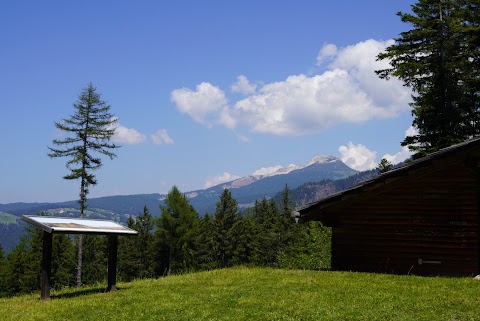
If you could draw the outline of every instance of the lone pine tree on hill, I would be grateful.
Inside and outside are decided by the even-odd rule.
[[[63,122],[55,122],[56,128],[66,133],[67,137],[63,139],[57,139],[53,140],[54,147],[48,147],[51,152],[47,155],[52,158],[63,157],[69,158],[66,165],[70,173],[62,178],[69,180],[80,179],[80,192],[79,196],[80,212],[80,218],[83,218],[90,186],[98,184],[92,171],[99,169],[102,165],[101,155],[106,156],[112,159],[116,156],[111,150],[120,147],[110,142],[110,141],[115,132],[114,124],[118,121],[110,111],[111,106],[101,99],[101,95],[97,92],[95,87],[90,83],[80,94],[77,101],[73,105],[75,112],[69,119],[64,119]],[[79,235],[78,239],[77,286],[81,286],[82,266],[82,248],[83,236]]]
[[[402,32],[393,45],[386,48],[385,52],[378,55],[378,60],[389,59],[392,68],[375,71],[381,78],[387,79],[392,76],[399,77],[413,92],[412,113],[414,117],[413,126],[418,130],[418,134],[407,136],[402,143],[416,153],[413,158],[418,158],[467,139],[480,135],[480,7],[479,0],[420,0],[412,6],[412,13],[397,13],[402,21],[411,25],[411,30]]]

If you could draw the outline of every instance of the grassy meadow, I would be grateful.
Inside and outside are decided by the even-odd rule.
[[[39,301],[39,293],[0,299],[0,314],[4,320],[370,320],[480,320],[480,281],[467,278],[432,278],[344,272],[325,272],[252,268],[242,267],[181,275],[117,284],[119,290],[112,293],[103,293],[103,285],[52,292],[52,298],[45,302]]]

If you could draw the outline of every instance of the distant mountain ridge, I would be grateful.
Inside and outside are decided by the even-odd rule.
[[[358,173],[346,165],[338,158],[334,156],[318,156],[301,166],[292,165],[259,175],[254,174],[225,183],[220,184],[206,189],[189,192],[185,194],[190,202],[201,215],[207,212],[212,213],[215,209],[215,205],[224,189],[229,189],[241,208],[251,206],[255,201],[264,197],[272,197],[284,188],[286,184],[292,189],[308,182],[318,182],[324,180],[334,180],[341,179]]]
[[[253,206],[255,201],[264,197],[271,198],[276,198],[287,184],[292,192],[292,199],[301,203],[316,200],[311,198],[322,197],[336,191],[351,180],[358,172],[350,168],[339,159],[333,156],[318,156],[301,166],[291,165],[284,168],[280,167],[269,171],[263,169],[262,174],[258,171],[251,175],[204,189],[185,193],[190,203],[202,217],[206,213],[214,213],[216,204],[225,188],[229,189],[241,208]],[[148,207],[153,216],[160,216],[160,206],[164,204],[165,194],[151,193],[153,194],[121,195],[88,199],[87,216],[92,218],[111,219],[125,224],[130,215],[137,215],[142,212],[144,206]],[[11,223],[12,215],[18,218],[22,215],[33,215],[43,212],[49,215],[71,217],[79,217],[78,201],[69,201],[56,203],[22,203],[0,204],[0,213],[9,213],[3,218],[10,218],[8,224],[0,219],[0,241],[6,252],[10,251],[23,233],[25,224],[19,219],[15,222]]]
[[[324,156],[320,155],[315,157],[311,160],[302,166],[299,166],[292,164],[286,167],[274,167],[276,170],[270,172],[266,171],[267,169],[263,168],[256,171],[251,175],[241,178],[232,181],[224,184],[218,184],[228,189],[239,188],[249,185],[259,180],[264,178],[269,177],[280,175],[285,175],[290,173],[294,171],[300,170],[315,164],[324,164],[328,163],[341,162],[341,160],[334,156]]]
[[[272,197],[287,184],[291,190],[307,182],[316,182],[328,179],[335,180],[347,177],[358,172],[345,165],[339,158],[333,156],[317,156],[301,166],[291,165],[284,167],[279,167],[272,171],[258,170],[254,174],[228,182],[216,185],[206,189],[192,191],[184,193],[194,208],[202,215],[215,209],[215,205],[224,189],[229,188],[240,206],[246,206],[258,199],[265,197]],[[151,193],[153,194],[122,195],[94,198],[88,199],[88,209],[97,217],[107,217],[113,215],[136,215],[142,211],[144,206],[148,207],[155,216],[160,213],[159,206],[164,204],[165,194]],[[61,213],[67,215],[78,207],[78,201],[67,201],[55,203],[20,203],[0,204],[0,211],[18,216],[25,214],[36,214],[40,212],[45,212],[49,214],[58,215],[57,210],[70,209]],[[122,216],[119,221],[125,221]]]

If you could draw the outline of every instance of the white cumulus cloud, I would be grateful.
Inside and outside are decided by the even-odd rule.
[[[322,64],[326,61],[330,59],[336,55],[337,51],[337,46],[334,44],[324,44],[322,48],[320,50],[317,56],[317,65],[321,65]]]
[[[407,129],[405,133],[405,137],[410,136],[414,136],[419,134],[419,132],[417,128],[416,129],[413,125],[411,126]]]
[[[170,144],[174,144],[174,140],[170,137],[166,129],[160,129],[155,132],[155,133],[151,135],[152,142],[157,145],[165,144],[169,145]]]
[[[388,161],[393,164],[397,164],[402,162],[411,157],[412,156],[412,152],[407,147],[403,146],[401,151],[393,155],[389,154],[385,154],[382,158],[384,158]]]
[[[223,172],[225,173],[212,177],[208,177],[206,181],[205,182],[204,187],[205,189],[219,184],[232,181],[236,179],[240,178],[240,176],[234,175],[227,172]]]
[[[376,156],[376,152],[370,150],[365,146],[361,144],[356,145],[349,141],[348,146],[340,146],[339,151],[341,155],[341,159],[345,164],[354,169],[360,171],[370,170],[376,168],[376,164],[375,160]]]
[[[384,158],[393,164],[397,164],[402,162],[410,158],[413,154],[409,149],[408,146],[403,146],[401,151],[393,155],[389,154],[385,154],[382,158]],[[406,130],[405,134],[405,138],[407,136],[413,136],[418,134],[418,130],[415,127],[411,126]]]
[[[404,87],[402,82],[398,79],[394,77],[387,81],[378,77],[374,71],[381,69],[389,68],[390,64],[387,60],[377,61],[375,57],[387,47],[395,43],[391,40],[383,42],[371,39],[352,46],[349,46],[340,50],[331,64],[331,68],[337,68],[347,71],[349,75],[355,82],[366,96],[370,98],[373,105],[382,108],[383,114],[379,117],[389,117],[394,116],[402,111],[410,110],[408,104],[411,99],[411,92],[408,88]]]
[[[135,144],[141,144],[145,142],[146,140],[146,135],[143,134],[137,130],[133,128],[128,128],[124,126],[117,122],[118,123],[114,126],[115,128],[115,133],[113,137],[112,136],[112,141],[119,143],[134,145]]]
[[[223,91],[219,88],[207,82],[203,82],[196,86],[196,90],[192,90],[188,88],[177,89],[171,92],[171,100],[176,105],[178,110],[183,113],[188,115],[198,122],[210,126],[218,122],[214,120],[207,116],[214,115],[221,111],[227,104],[227,100]]]
[[[256,85],[249,82],[249,81],[245,76],[241,75],[237,77],[237,81],[230,87],[233,92],[237,92],[246,95],[250,94],[254,94],[256,90]]]
[[[172,100],[180,111],[190,115],[194,120],[208,125],[221,124],[232,130],[241,125],[248,127],[251,131],[276,135],[292,136],[317,133],[341,123],[362,123],[372,119],[378,119],[394,117],[400,113],[409,110],[410,92],[398,79],[384,80],[378,78],[374,71],[388,66],[388,61],[376,61],[376,56],[394,41],[378,41],[372,39],[339,49],[333,44],[324,44],[317,57],[317,62],[328,58],[328,70],[318,75],[309,76],[302,74],[292,75],[283,80],[267,84],[254,91],[246,77],[240,76],[232,89],[250,94],[244,98],[228,106],[225,93],[219,88],[207,83],[200,83],[195,90],[185,88],[174,90],[171,95]]]
[[[256,132],[290,136],[315,133],[339,123],[347,122],[352,123],[361,123],[372,118],[385,117],[386,113],[384,109],[373,104],[371,98],[366,95],[352,78],[343,70],[337,69],[312,77],[304,75],[290,76],[285,81],[269,84],[260,89],[260,94],[251,96],[236,103],[235,112],[238,118]]]

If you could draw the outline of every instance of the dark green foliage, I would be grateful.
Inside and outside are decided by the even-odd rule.
[[[232,261],[232,265],[253,265],[254,255],[259,244],[257,236],[259,232],[258,226],[256,224],[255,218],[253,214],[253,211],[249,210],[246,214],[239,217],[234,226],[235,237],[237,240],[237,244],[234,250]]]
[[[398,15],[402,21],[411,25],[412,29],[401,33],[395,44],[387,48],[385,52],[379,55],[378,59],[388,59],[391,63],[392,68],[376,71],[380,77],[387,79],[391,76],[397,77],[413,90],[412,113],[414,117],[413,125],[418,131],[417,135],[406,137],[402,144],[416,152],[415,157],[417,158],[480,134],[480,61],[479,37],[480,31],[480,9],[478,0],[419,0],[412,8],[412,14],[399,12]]]
[[[215,257],[216,246],[215,235],[215,223],[214,219],[211,215],[207,213],[204,217],[200,219],[199,226],[199,235],[197,241],[197,258],[199,269],[204,270],[210,270],[218,268],[219,264]]]
[[[3,248],[1,244],[0,242],[0,297],[6,296],[7,292],[6,273],[6,260],[4,254]]]
[[[43,231],[29,226],[27,229],[27,234],[23,237],[18,245],[11,251],[7,257],[7,266],[6,277],[8,289],[8,294],[12,295],[16,293],[27,293],[39,289],[39,275],[41,264],[41,260],[43,241]]]
[[[234,265],[245,265],[288,268],[327,269],[330,265],[330,230],[317,223],[312,223],[305,225],[299,225],[295,223],[292,217],[293,204],[290,198],[290,191],[286,185],[281,198],[280,208],[273,199],[269,200],[265,198],[256,202],[254,207],[247,210],[243,215],[238,212],[237,204],[229,190],[225,190],[217,203],[215,215],[206,214],[200,221],[199,232],[196,245],[191,249],[195,254],[196,262],[195,266],[200,269],[209,269],[222,268]],[[188,270],[178,268],[176,272],[184,272]],[[160,270],[160,275],[169,274]],[[176,259],[172,258],[172,266]]]
[[[177,272],[194,270],[197,264],[196,255],[196,242],[198,238],[199,228],[199,217],[195,210],[189,203],[186,197],[174,186],[167,196],[165,202],[165,206],[161,206],[161,217],[156,221],[157,229],[155,235],[155,252],[156,266],[155,271],[156,275],[169,275],[172,271]]]
[[[318,222],[309,222],[306,224],[292,226],[295,236],[286,251],[280,254],[278,266],[281,268],[290,268],[316,270],[325,270],[331,268],[331,229],[323,226]]]
[[[43,231],[37,228],[32,227],[28,227],[26,236],[22,237],[20,242],[8,255],[5,263],[4,278],[4,287],[6,294],[11,295],[19,293],[26,293],[38,290],[40,283],[40,275],[43,246]],[[57,289],[68,286],[73,286],[75,279],[75,249],[70,239],[67,235],[53,234],[52,255],[52,277],[50,281],[51,287]]]
[[[264,199],[256,203],[254,208],[250,212],[253,218],[249,235],[254,235],[254,239],[248,243],[252,245],[252,252],[251,261],[254,265],[287,268],[324,269],[329,267],[330,261],[330,236],[329,231],[316,224],[300,225],[296,224],[292,216],[293,206],[290,196],[290,191],[286,185],[281,196],[280,210],[273,200]]]
[[[393,168],[393,164],[386,159],[384,157],[378,164],[376,168],[379,174],[381,174],[387,172]]]
[[[153,259],[152,254],[153,240],[153,236],[152,232],[154,224],[153,218],[149,211],[145,205],[143,212],[136,219],[134,224],[132,228],[138,231],[139,233],[136,237],[130,238],[136,241],[137,245],[138,261],[138,277],[142,278],[151,277],[153,274]]]
[[[62,234],[53,234],[52,255],[52,264],[51,269],[52,275],[52,279],[50,284],[52,288],[58,289],[75,285],[75,270],[76,266],[75,253],[75,248],[72,241],[68,235]]]
[[[184,195],[174,186],[166,198],[166,206],[161,208],[162,216],[156,221],[157,229],[155,233],[154,258],[154,276],[164,276],[173,273],[182,273],[194,270],[207,270],[237,265],[245,265],[275,267],[321,269],[329,268],[330,260],[330,230],[318,224],[297,225],[292,217],[293,205],[290,196],[290,190],[285,186],[279,207],[273,199],[264,198],[256,202],[254,207],[249,209],[242,215],[238,210],[238,205],[229,190],[225,189],[216,205],[215,215],[206,214],[202,219],[198,219]],[[133,239],[124,242],[125,247],[119,267],[122,275],[128,275],[129,268],[135,276],[137,257]],[[132,218],[128,223],[133,229],[136,221]]]
[[[290,191],[287,184],[285,184],[285,187],[281,194],[281,216],[285,218],[287,222],[289,221],[294,222],[292,215],[292,212],[294,208],[294,204],[293,203],[290,195]]]
[[[119,237],[118,242],[118,260],[117,264],[118,274],[118,278],[124,281],[131,281],[138,278],[138,256],[136,236],[131,237]],[[134,229],[135,227],[135,220],[131,215],[127,222],[127,227]]]
[[[154,222],[148,208],[145,205],[143,212],[139,214],[135,219],[131,215],[127,222],[128,227],[139,232],[137,236],[130,236],[122,237],[119,239],[118,262],[119,277],[123,280],[128,281],[138,278],[146,278],[155,276],[153,268],[154,264],[153,253],[153,230]]]
[[[82,284],[93,284],[97,282],[104,281],[107,279],[108,256],[107,243],[108,238],[104,235],[96,235],[88,234],[83,236],[83,263]],[[79,238],[75,237],[77,243]]]
[[[18,293],[32,292],[34,290],[38,288],[38,281],[36,277],[25,282],[27,271],[30,266],[28,255],[28,251],[26,243],[23,237],[22,239],[7,256],[6,268],[4,276],[5,283],[4,287],[8,295],[14,295]]]
[[[216,209],[214,219],[214,242],[213,253],[216,260],[221,268],[232,266],[235,249],[238,243],[238,234],[235,230],[237,227],[236,223],[237,223],[239,215],[237,202],[233,198],[229,190],[228,189],[224,189],[219,201],[216,205]]]
[[[265,198],[256,202],[253,210],[255,226],[256,246],[253,254],[252,261],[255,265],[262,266],[268,266],[275,265],[279,250],[281,237],[280,220],[281,217],[274,201],[270,201]]]
[[[281,245],[277,257],[277,263],[279,267],[284,267],[285,258],[291,258],[296,256],[299,251],[299,243],[301,243],[304,237],[302,233],[305,227],[297,224],[292,214],[294,206],[290,196],[291,192],[286,184],[285,187],[281,194],[281,214],[279,219],[280,241]]]

